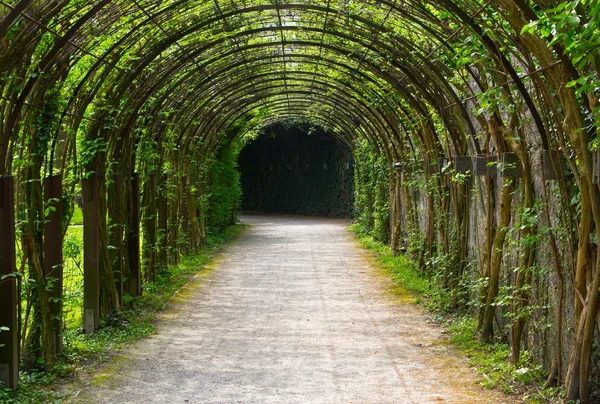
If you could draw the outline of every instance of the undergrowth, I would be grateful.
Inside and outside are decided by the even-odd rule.
[[[416,303],[424,305],[427,311],[434,313],[435,317],[450,337],[450,342],[463,354],[469,357],[471,366],[476,367],[481,379],[480,384],[487,389],[500,388],[505,394],[517,395],[528,403],[543,403],[552,402],[561,393],[555,389],[541,389],[546,375],[541,365],[533,364],[528,351],[522,352],[520,366],[516,368],[509,363],[509,345],[501,342],[490,344],[479,341],[477,333],[477,321],[473,314],[462,312],[449,313],[442,305],[443,299],[438,287],[423,274],[418,272],[415,264],[405,255],[395,255],[387,245],[375,239],[362,229],[360,225],[354,224],[350,228],[356,235],[362,246],[372,253],[381,267],[407,295],[413,295]]]
[[[431,298],[433,291],[428,280],[417,272],[414,263],[408,258],[402,255],[394,255],[389,247],[363,231],[359,225],[355,224],[350,228],[358,237],[362,245],[373,253],[382,267],[401,287],[409,291],[418,293],[424,297]],[[420,300],[420,296],[415,296],[418,303]]]
[[[121,314],[104,319],[99,330],[90,335],[83,335],[80,330],[69,330],[64,336],[64,350],[53,370],[21,372],[18,391],[0,389],[0,403],[13,404],[61,403],[69,394],[55,389],[57,379],[71,375],[83,368],[87,368],[108,358],[112,352],[151,335],[155,332],[155,319],[158,313],[167,306],[177,291],[186,284],[197,273],[202,271],[224,244],[242,231],[245,226],[238,224],[226,228],[219,234],[210,236],[206,244],[197,255],[184,258],[180,265],[168,269],[158,275],[155,282],[144,285],[142,296],[135,298],[125,296],[126,306]]]

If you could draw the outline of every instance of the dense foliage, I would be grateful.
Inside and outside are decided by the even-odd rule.
[[[207,232],[218,233],[228,226],[235,223],[237,211],[239,207],[242,191],[240,184],[240,174],[237,168],[237,156],[239,152],[237,147],[231,146],[222,150],[218,158],[211,164],[210,179],[207,189],[206,208],[206,212]]]

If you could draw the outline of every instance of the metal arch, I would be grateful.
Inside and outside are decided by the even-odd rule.
[[[355,119],[359,121],[368,128],[374,132],[377,125],[374,122],[359,114],[354,117],[349,116],[346,112],[336,108],[338,105],[331,100],[319,95],[319,102],[332,108],[335,113],[341,115],[345,121],[351,121]],[[246,106],[257,104],[258,99],[250,102],[240,102],[236,103],[237,109],[225,114],[220,120],[215,123],[210,122],[210,124],[206,126],[213,129],[208,133],[219,133],[225,125],[233,125],[236,121],[229,122],[228,119],[241,109],[242,109]],[[307,91],[294,90],[289,93],[295,97],[301,95],[299,94],[307,95]],[[262,98],[265,99],[281,96],[281,94],[267,94]],[[351,110],[352,105],[346,105],[346,109]],[[345,103],[345,101],[341,101],[340,102]],[[258,108],[261,105],[257,105]]]
[[[404,93],[404,98],[407,99],[410,104],[419,112],[423,114],[425,114],[424,110],[420,107],[418,102],[414,99],[411,94]],[[260,44],[260,46],[278,46],[275,44]],[[315,43],[310,43],[313,44]]]
[[[243,131],[238,132],[235,136],[241,138],[243,138],[250,130],[259,126],[267,126],[282,120],[285,119],[299,119],[307,121],[305,122],[315,123],[323,128],[324,130],[332,132],[338,138],[343,141],[349,146],[351,146],[347,138],[343,136],[347,130],[341,126],[336,122],[327,121],[320,116],[314,116],[308,117],[302,113],[302,110],[297,107],[296,108],[293,103],[287,108],[285,106],[279,107],[275,107],[271,109],[273,111],[272,115],[282,114],[280,116],[276,116],[272,118],[267,118],[263,119],[258,123]],[[252,118],[248,121],[251,122]]]
[[[336,100],[336,102],[342,102],[347,107],[358,106],[360,110],[361,110],[369,115],[372,115],[374,119],[373,122],[377,122],[384,128],[387,126],[381,121],[382,117],[375,113],[369,108],[359,100],[358,105],[352,102],[345,98],[328,94],[326,94],[328,97]],[[219,109],[221,103],[227,103],[231,97],[231,95],[225,98],[219,103],[211,107],[212,110]],[[282,86],[272,85],[260,89],[263,90],[270,90],[282,88],[280,87]],[[328,83],[321,83],[325,86],[329,86],[343,93],[343,89],[336,88],[332,85]],[[306,90],[301,93],[309,95],[312,93]],[[203,125],[202,129],[204,129],[211,126],[208,123],[207,125]],[[347,96],[349,94],[344,94]]]
[[[316,81],[321,85],[333,88],[337,91],[343,92],[347,96],[367,109],[372,110],[360,97],[360,93],[349,92],[345,89],[353,90],[350,86],[336,80],[333,80],[333,82],[340,85],[334,85],[330,82],[325,80],[320,80]],[[225,99],[219,102],[226,102],[230,98],[242,94],[243,96],[245,90],[250,86],[250,84],[238,85],[244,81],[241,80],[223,88],[224,92],[218,95],[221,97],[225,97]],[[278,72],[268,73],[259,74],[246,78],[249,80],[253,80],[254,84],[258,85],[282,79],[278,78],[274,78],[270,80],[268,78],[274,75],[281,74]],[[307,75],[311,75],[314,73],[310,72],[294,71],[293,74],[289,72],[290,81],[310,82],[312,81],[298,76]],[[196,107],[197,110],[201,110],[210,103],[214,99],[206,97],[204,102]],[[265,78],[264,80],[254,81],[261,78]],[[379,114],[379,109],[374,110]],[[227,90],[233,90],[230,92]],[[391,127],[392,125],[388,122]]]
[[[382,97],[382,100],[385,101],[385,97]],[[390,125],[391,127],[395,127],[395,125]],[[307,55],[303,55],[301,56],[305,56]],[[204,98],[203,96],[202,98]],[[195,113],[194,114],[195,116]]]
[[[381,94],[373,89],[367,89],[369,92],[373,92],[387,105],[390,110],[394,110],[395,106],[391,105],[388,96]],[[264,63],[262,63],[253,65],[256,67],[271,66],[282,63],[278,61],[264,62],[262,57],[253,59]],[[315,65],[314,60],[320,59],[316,56],[310,55],[292,55],[293,57],[308,58],[308,62],[302,62],[310,65]],[[219,74],[213,77],[218,77],[223,74],[223,75],[234,69],[241,64],[237,63],[228,66],[218,72]],[[205,89],[201,91],[199,90],[194,93],[194,97],[197,99],[201,99],[209,89]],[[360,76],[374,85],[378,85],[379,84],[370,77],[366,75]],[[242,74],[237,71],[233,71],[228,77],[230,80],[232,76],[237,77],[236,74]],[[172,87],[179,87],[183,85],[183,82],[179,81],[172,85]],[[337,69],[332,70],[338,72],[347,76],[350,73]],[[340,63],[337,64],[349,70],[353,69],[350,66]],[[199,82],[195,89],[201,88],[207,82]],[[278,55],[270,55],[268,59],[278,59]],[[324,73],[319,73],[320,76],[327,77]],[[290,74],[298,71],[296,70],[292,70]],[[231,87],[231,84],[226,86],[227,87]],[[339,80],[336,81],[343,83]],[[240,81],[237,82],[239,85]]]
[[[241,114],[245,113],[244,108],[247,110],[260,108],[262,106],[255,102],[238,102],[236,105],[236,109],[231,111],[223,118],[217,126],[213,125],[212,133],[218,133],[227,125],[231,126],[235,124],[236,120],[241,118]],[[327,105],[333,109],[336,114],[332,115],[342,122],[349,122],[360,121],[366,128],[370,128],[374,132],[375,132],[373,124],[361,115],[357,115],[354,117],[348,115],[346,111],[336,109],[336,105],[330,100],[324,98],[319,101]],[[302,98],[296,98],[300,96],[299,92],[292,94],[296,102],[306,104],[309,106],[315,101]],[[266,98],[270,104],[277,102],[287,103],[287,100],[272,100],[273,97],[281,96],[279,94],[269,94]],[[201,128],[197,128],[197,132],[201,132]],[[337,115],[341,115],[338,119]]]
[[[394,83],[392,77],[388,78],[382,71],[376,69],[375,73],[380,76],[384,77],[384,81],[386,81],[394,87],[404,98],[408,100],[411,105],[420,113],[423,114],[425,113],[423,109],[412,95],[410,92],[408,92],[406,87],[400,86]],[[340,49],[329,45],[323,45],[322,47],[332,50],[340,54],[348,55],[344,49]],[[245,48],[254,48],[272,46],[279,46],[275,43],[261,43],[263,44],[250,45]],[[312,45],[317,46],[317,44],[313,42],[305,41],[288,41],[288,43],[302,45]],[[235,52],[228,52],[228,54],[232,54]],[[222,57],[225,55],[221,55],[221,59]]]
[[[381,142],[381,138],[375,135],[371,136],[369,131],[354,122],[352,118],[348,118],[340,120],[337,116],[333,115],[329,117],[321,117],[326,122],[331,119],[336,119],[339,125],[345,127],[349,137],[352,134],[356,134],[356,136],[360,136],[358,133],[362,132],[362,135],[372,143],[376,145],[381,149],[385,149]],[[270,102],[270,111],[272,110],[277,112],[286,110],[286,104],[285,100],[274,100]],[[252,113],[252,111],[260,107],[259,105],[249,107],[246,111],[241,112],[229,125],[234,125],[238,119],[243,119],[245,115]],[[305,107],[307,101],[303,99],[293,98],[292,101],[292,106],[299,109],[300,105],[304,107],[304,110],[309,109]],[[244,105],[242,105],[239,110],[243,109]]]
[[[365,49],[380,55],[383,59],[385,56],[380,53],[382,49],[386,51],[391,55],[402,57],[405,55],[399,55],[394,49],[387,45],[380,42],[375,43],[382,46],[379,48],[359,40],[351,35],[333,30],[326,30],[316,27],[289,26],[282,28],[287,31],[312,32],[322,33],[335,37],[339,37],[359,45]],[[264,42],[241,47],[221,53],[213,52],[204,62],[200,64],[203,68],[208,68],[215,61],[220,61],[228,56],[237,54],[249,49],[271,46],[280,46],[279,42]],[[284,44],[293,45],[298,45],[313,46],[317,48],[322,48],[334,51],[340,54],[349,55],[354,53],[355,49],[342,47],[338,44],[334,45],[327,43],[319,43],[308,40],[286,40]],[[412,83],[419,89],[423,88],[420,82],[414,79],[415,76],[406,67],[395,62],[400,59],[393,58],[389,64],[410,78]],[[206,44],[190,53],[190,57],[194,58],[206,50],[211,49],[220,49],[215,46],[224,42],[229,38],[222,38]],[[274,31],[274,28],[268,27],[263,27],[244,31],[239,33],[234,37],[251,36],[257,33]],[[369,66],[371,72],[380,73],[382,66],[371,62],[362,60],[362,62]],[[380,74],[377,74],[385,81],[393,85],[395,81],[392,77],[386,77]],[[174,71],[182,66],[179,65],[163,76],[169,77]]]
[[[380,96],[380,99],[385,102],[392,113],[401,111],[406,112],[399,104],[395,103],[394,107],[388,103],[387,97]],[[309,60],[309,64],[316,60],[319,60],[319,57],[314,55],[307,55],[303,54],[301,55],[293,55],[294,58],[307,59]],[[349,66],[344,64],[333,60],[327,59],[322,59],[334,65],[339,65],[339,66],[349,70],[353,69]],[[373,79],[366,75],[363,77],[367,80],[370,80],[372,84],[377,84]],[[235,64],[227,68],[223,69],[223,75],[231,68],[235,66]],[[277,56],[270,56],[266,58],[266,60],[270,59],[277,58]],[[402,121],[399,116],[396,116],[400,123]],[[258,61],[264,58],[256,58]],[[266,61],[265,65],[269,63]],[[201,98],[200,95],[196,97]],[[346,74],[348,73],[344,72]]]
[[[379,48],[369,45],[359,41],[356,41],[354,36],[343,33],[338,33],[344,38],[358,43],[362,46],[367,48],[371,51],[379,53]],[[286,29],[294,29],[307,31],[324,32],[333,35],[337,33],[337,31],[328,31],[316,28],[306,28],[300,26],[296,27],[283,27]],[[250,30],[251,33],[263,31],[273,31],[269,28],[264,28],[259,30]],[[393,54],[396,52],[385,44],[381,44],[387,49],[385,50]],[[137,74],[130,74],[128,77],[129,79],[137,77]],[[138,65],[138,71],[140,66],[143,68],[145,64]],[[228,38],[223,38],[218,41],[223,41]],[[235,37],[240,37],[239,32]],[[215,44],[212,42],[211,47]],[[383,79],[387,81],[387,77]],[[370,64],[374,67],[376,65]],[[290,43],[287,40],[286,43]]]
[[[329,105],[334,111],[343,115],[346,121],[352,122],[355,120],[359,120],[369,128],[372,133],[377,133],[382,129],[378,127],[381,123],[376,120],[372,121],[359,114],[353,117],[346,115],[345,111],[339,109],[337,104],[327,98],[322,98],[320,102]],[[228,113],[218,126],[210,124],[204,126],[214,128],[212,133],[218,133],[226,125],[233,125],[236,119],[240,119],[237,117],[232,121],[227,121],[238,111],[233,111],[233,113]],[[309,91],[294,90],[289,93],[300,96],[301,95],[312,95]],[[348,105],[346,100],[337,98],[336,101],[338,101],[348,108],[348,110],[351,110],[352,104]],[[252,102],[248,103],[237,103],[242,105],[242,107],[237,109],[239,110],[246,106],[248,107],[254,104]],[[268,94],[269,97],[273,97],[281,94]],[[276,88],[282,86],[272,86]]]
[[[320,6],[313,4],[307,4],[289,3],[287,4],[278,4],[260,5],[243,8],[232,11],[220,13],[219,16],[207,19],[180,31],[169,37],[163,39],[164,47],[157,46],[156,49],[159,53],[165,50],[168,46],[190,34],[229,17],[246,14],[253,12],[272,11],[278,9],[284,9],[313,10],[323,12],[329,12],[331,8]],[[394,32],[390,29],[385,29],[367,19],[361,17],[355,14],[347,14],[347,18],[358,21],[377,30],[379,32]],[[421,23],[423,21],[412,17],[410,13],[404,14],[415,23],[425,29],[431,28]],[[394,3],[387,3],[390,8],[394,9]],[[149,55],[146,60],[155,58]],[[430,31],[437,39],[439,36]]]
[[[347,126],[346,122],[352,118],[346,117],[343,119],[336,114],[334,114],[327,117],[319,117],[325,122],[331,121],[335,122],[339,125],[345,127],[348,134],[356,132],[356,129],[352,130],[350,126]],[[288,99],[280,99],[274,100],[268,99],[267,104],[269,114],[272,114],[274,106],[281,104],[281,109],[285,109],[288,104]],[[292,98],[289,102],[289,104],[295,106],[300,105],[304,106],[305,112],[311,106],[314,101],[302,98]],[[248,105],[241,103],[236,109],[237,110],[230,112],[229,116],[238,112]],[[251,106],[248,111],[252,111],[256,109],[265,106],[257,103],[253,105]],[[197,136],[193,135],[188,136],[189,142],[192,142]],[[235,120],[229,124],[230,127],[235,125]],[[222,125],[221,125],[214,131],[219,132]],[[198,128],[196,128],[196,132],[199,132]],[[236,120],[241,117],[237,116]]]
[[[262,106],[260,105],[242,104],[237,110],[230,114],[232,116],[240,112],[233,120],[229,124],[230,126],[235,124],[238,119],[242,119],[244,115],[249,113]],[[341,119],[335,115],[328,117],[320,117],[325,123],[330,119],[334,119],[340,126],[344,127],[349,135],[357,132],[358,127],[349,125],[348,122],[351,118]],[[282,99],[269,101],[269,109],[278,112],[287,110],[287,100]],[[295,109],[299,109],[301,104],[305,112],[307,109],[307,101],[303,99],[293,98],[292,97],[291,104]],[[376,143],[381,140],[376,137],[371,138],[368,133],[364,128],[360,128],[364,135],[364,136]],[[247,107],[246,111],[241,112],[240,111]]]
[[[396,111],[398,107],[397,103],[393,103],[396,105],[391,105],[387,97],[377,94],[380,98],[387,106],[392,112]],[[318,57],[313,55],[294,55],[295,58],[309,59],[309,64],[314,64],[313,61],[318,59]],[[371,78],[365,75],[365,80],[369,80],[372,84],[377,85],[377,83]],[[352,70],[350,66],[340,63],[336,63],[336,64],[348,69],[348,70]],[[202,99],[203,95],[202,93],[198,93],[194,95],[198,99]],[[190,109],[192,103],[191,103],[183,109]],[[223,74],[225,74],[229,69],[234,67],[224,69]],[[279,57],[274,55],[269,57],[269,59],[275,58]],[[263,64],[268,66],[268,61]],[[333,71],[342,72],[339,70],[335,70]],[[259,60],[263,58],[255,58]],[[199,86],[203,83],[201,83],[197,86]],[[347,74],[346,72],[343,73]]]
[[[443,87],[448,85],[448,83],[442,78],[444,77],[437,76],[440,81],[438,82],[442,84],[442,86],[437,86],[436,84],[435,88],[439,89],[443,94],[446,94],[451,96],[453,95],[453,91],[445,91],[444,92]],[[424,92],[422,93],[426,95],[430,92],[426,90],[427,86],[424,86],[420,85],[416,80],[412,82],[414,82],[418,90]],[[422,112],[417,108],[414,106],[417,105],[421,103],[421,101],[420,101],[416,103],[412,103],[409,98],[407,101],[408,101],[411,107],[410,109],[416,109],[416,112]],[[464,121],[468,124],[471,123],[467,115],[466,117],[463,112],[463,117]],[[445,122],[449,130],[453,126],[452,122],[449,122],[452,120]],[[240,9],[235,9],[237,10],[233,10],[229,13],[233,14],[240,13]],[[355,39],[358,38],[363,38],[364,36],[360,35],[362,36],[351,35],[351,37]],[[161,89],[164,87],[162,84],[158,84],[154,87],[157,88]],[[199,5],[195,5],[190,8],[190,10],[195,9],[201,5],[200,3]],[[446,4],[450,3],[453,7],[457,7],[455,3],[449,2],[445,2],[445,4]],[[432,69],[427,69],[426,71],[430,74],[432,73]],[[366,18],[365,21],[373,23],[372,22],[372,20]],[[400,94],[406,98],[406,93],[400,93]],[[411,3],[411,6],[418,7],[418,5]],[[424,23],[423,25],[424,27],[428,27],[430,26]],[[177,4],[181,5],[185,3],[184,2],[180,2]],[[447,5],[446,6],[445,8],[450,9],[451,7]],[[382,29],[378,29],[378,32],[383,32]],[[436,104],[430,100],[431,101],[428,101],[434,105]],[[442,119],[446,120],[442,113]],[[330,10],[329,6],[328,8],[327,6],[326,10]],[[289,5],[288,6],[292,7],[295,5]],[[409,11],[408,15],[412,15]],[[387,81],[385,77],[384,79],[382,80]],[[469,127],[472,129],[472,126]],[[353,15],[353,17],[357,17],[355,16]],[[463,9],[458,8],[461,10]],[[421,78],[420,75],[419,78]],[[278,7],[280,6],[279,4]],[[79,21],[81,20],[76,20]],[[369,26],[371,25],[366,25]],[[380,48],[375,48],[378,49]]]
[[[380,47],[376,47],[357,40],[357,38],[363,37],[360,35],[351,35],[341,32],[321,29],[315,28],[309,28],[298,26],[300,27],[285,27],[285,29],[297,29],[301,30],[319,32],[326,33],[330,35],[335,35],[340,36],[350,41],[357,42],[362,46],[374,52],[379,52]],[[382,32],[382,29],[370,22],[370,20],[365,19],[360,21],[368,26]],[[389,52],[397,53],[387,47],[387,44],[378,42],[378,46],[379,45],[384,48]],[[246,9],[236,10],[236,13],[244,13]],[[415,79],[414,82],[418,88],[425,88],[420,86]],[[285,5],[291,8],[295,8],[295,5]],[[270,29],[262,29],[262,31],[273,31]],[[237,34],[236,37],[240,37],[240,34]],[[408,74],[405,70],[401,70],[406,73],[404,74]],[[384,78],[384,81],[387,81],[387,78]]]
[[[150,18],[143,23],[138,25],[132,29],[129,33],[125,35],[105,52],[102,56],[96,57],[98,59],[97,63],[89,70],[96,70],[99,64],[107,63],[105,60],[110,53],[123,44],[123,43],[131,34],[144,26],[149,25]],[[221,19],[216,17],[215,19],[211,19],[199,24],[211,25],[210,24]],[[310,9],[309,5],[304,5],[300,4],[295,6],[300,6],[304,9]],[[225,18],[228,16],[236,14],[237,13],[229,13],[221,17]],[[419,25],[422,21],[416,19],[412,20]],[[348,18],[359,18],[357,15],[353,15]],[[375,25],[375,27],[379,32],[382,28]],[[193,27],[197,28],[195,29],[203,27],[203,25],[198,25]],[[410,18],[412,17],[409,12],[405,15]],[[314,6],[313,8],[318,9],[323,7]],[[387,4],[394,8],[395,4]],[[422,25],[423,28],[428,28],[426,25]],[[151,17],[155,17],[159,14],[155,14]],[[434,30],[430,32],[434,35]],[[365,19],[365,23],[369,21]],[[383,31],[387,32],[390,30],[385,30]]]
[[[284,104],[277,106],[269,107],[272,112],[268,115],[274,117],[270,118],[266,117],[260,119],[259,123],[252,125],[249,129],[236,133],[234,137],[242,138],[252,128],[259,126],[265,126],[287,118],[295,118],[304,120],[308,122],[313,122],[325,129],[332,132],[341,140],[350,146],[349,139],[352,139],[355,135],[356,130],[353,130],[343,122],[328,120],[318,115],[308,116],[304,113],[306,109],[301,107],[294,99],[290,99],[290,105]],[[252,118],[247,122],[252,122]]]
[[[390,130],[394,133],[394,125],[388,121],[387,115],[383,115],[378,119],[382,119],[386,122],[385,124],[381,122],[379,123],[383,128],[387,127],[386,132]],[[371,109],[358,98],[355,96],[352,97],[358,102],[361,103],[364,111],[370,114],[374,111]],[[229,94],[225,99],[221,100],[221,102],[228,102],[229,99],[238,94]],[[321,82],[322,85],[332,87],[331,83],[325,82]],[[187,115],[198,117],[198,113],[190,113]],[[218,105],[212,106],[212,110],[218,108]],[[341,88],[337,87],[335,88],[340,91],[345,91]],[[267,83],[269,81],[264,81],[257,84]],[[206,103],[206,101],[204,104],[197,108],[202,108]],[[183,110],[180,114],[186,114]],[[298,87],[297,83],[295,87]],[[247,88],[250,85],[246,85]],[[379,111],[376,112],[379,113]]]

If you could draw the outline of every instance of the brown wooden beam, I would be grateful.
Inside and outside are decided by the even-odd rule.
[[[0,181],[0,327],[4,327],[0,333],[0,382],[9,388],[16,389],[18,385],[19,369],[19,343],[17,313],[18,304],[17,283],[16,270],[15,235],[14,194],[14,178],[9,176],[1,176]]]
[[[188,206],[188,191],[187,176],[182,179],[183,183],[183,188],[180,206],[180,215],[182,227],[183,237],[179,237],[184,240],[180,244],[180,252],[186,255],[190,253],[190,226]]]
[[[62,189],[62,176],[56,175],[44,179],[44,195],[45,205],[49,212],[46,216],[44,226],[44,238],[43,242],[44,254],[44,267],[46,278],[53,280],[50,295],[52,300],[50,306],[53,325],[54,353],[62,353],[62,327],[63,271],[62,236],[62,222],[63,212]]]
[[[96,174],[90,174],[88,177],[82,180],[83,202],[83,216],[84,224],[83,228],[84,240],[84,332],[89,335],[98,328],[100,316],[100,307],[99,256],[99,229],[98,225],[99,221],[99,192],[98,179]]]
[[[156,192],[156,204],[158,217],[157,230],[158,253],[157,258],[157,270],[163,272],[169,265],[168,258],[169,260],[169,239],[168,216],[169,212],[168,189],[168,185],[169,177],[165,172],[162,176],[162,180],[160,184],[160,193]]]
[[[146,234],[145,235],[147,244],[144,245],[144,249],[148,252],[146,265],[147,281],[152,283],[156,278],[158,253],[157,255],[157,203],[156,199],[157,177],[153,172],[149,177],[145,185],[145,189],[147,201],[147,205],[145,207]]]
[[[124,285],[123,248],[123,227],[124,223],[122,207],[123,209],[121,186],[122,188],[122,176],[118,173],[113,174],[113,182],[110,187],[110,207],[109,211],[111,239],[110,243],[113,248],[111,255],[113,260],[112,267],[114,275],[119,304],[123,305]]]
[[[136,173],[131,180],[131,210],[129,231],[128,238],[128,247],[130,276],[127,282],[126,290],[133,297],[141,295],[141,281],[140,258],[140,233],[139,229],[140,223],[140,193],[139,174]]]

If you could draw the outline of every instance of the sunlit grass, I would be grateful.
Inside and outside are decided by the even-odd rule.
[[[76,206],[75,204],[73,215],[70,222],[72,225],[76,225],[83,224],[83,215],[82,211],[77,204]]]
[[[532,363],[529,352],[523,351],[520,363],[523,364],[516,368],[509,363],[509,346],[506,342],[484,343],[479,340],[477,332],[477,321],[473,314],[462,312],[450,314],[437,303],[439,296],[442,292],[437,284],[432,285],[427,278],[418,272],[415,264],[405,255],[394,255],[389,247],[363,232],[357,224],[351,226],[351,230],[355,233],[362,246],[371,252],[379,265],[398,286],[414,295],[413,301],[419,303],[423,301],[428,302],[426,308],[434,313],[450,337],[450,342],[463,354],[469,358],[470,365],[476,368],[478,373],[481,377],[480,384],[487,388],[498,388],[507,394],[517,394],[530,403],[546,402],[547,397],[555,398],[556,392],[550,389],[532,388],[542,386],[545,375],[541,365]],[[400,302],[407,302],[405,298]]]
[[[389,246],[376,240],[371,236],[361,231],[360,227],[356,224],[351,226],[351,230],[355,233],[362,246],[372,252],[378,262],[387,273],[395,280],[397,284],[409,291],[418,293],[424,296],[427,296],[433,291],[427,278],[418,272],[414,263],[406,256],[393,254]]]

